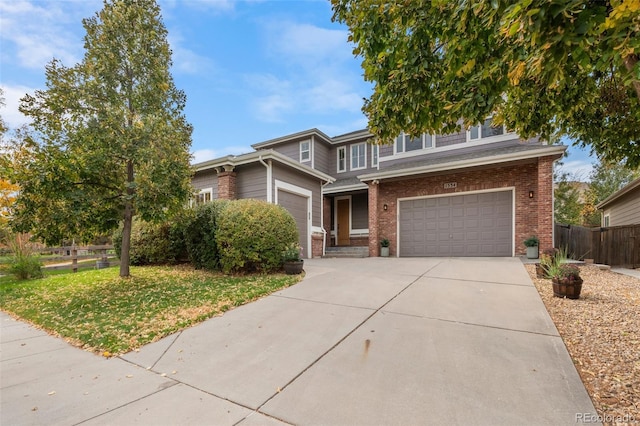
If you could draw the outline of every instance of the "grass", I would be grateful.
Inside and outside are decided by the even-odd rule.
[[[132,267],[130,279],[119,279],[117,267],[79,272],[48,275],[42,279],[27,281],[17,281],[11,277],[0,277],[0,309],[30,322],[84,349],[102,353],[107,356],[125,353],[177,331],[224,312],[230,308],[244,304],[296,283],[301,277],[278,274],[263,275],[228,276],[204,271],[198,271],[186,266],[173,267],[157,266],[153,267]]]

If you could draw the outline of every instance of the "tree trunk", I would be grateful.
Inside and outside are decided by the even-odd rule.
[[[120,277],[130,277],[130,253],[131,237],[133,214],[133,200],[134,190],[131,185],[128,185],[126,192],[123,229],[122,237],[120,263]],[[127,181],[129,184],[133,183],[134,175],[133,164],[131,160],[127,160]]]

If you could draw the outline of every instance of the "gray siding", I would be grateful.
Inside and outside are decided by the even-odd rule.
[[[299,140],[294,142],[289,142],[277,145],[273,147],[274,151],[278,152],[294,160],[295,161],[299,162]],[[311,162],[306,162],[304,163],[310,166]]]
[[[330,146],[323,142],[317,137],[315,137],[314,148],[312,154],[314,157],[314,169],[315,169],[328,174],[333,175],[335,174],[335,168],[333,171],[330,167],[331,161],[331,155],[335,156],[335,151]]]
[[[354,194],[351,201],[352,213],[352,229],[368,229],[368,196],[366,192],[362,194]]]
[[[435,140],[435,146],[438,147],[449,146],[462,143],[466,143],[466,131],[461,132],[445,135],[436,135]]]
[[[275,179],[312,191],[312,226],[321,227],[322,204],[321,187],[321,182],[319,179],[306,175],[282,165],[274,163],[273,166],[273,180],[274,178],[273,190],[275,191]],[[274,201],[275,199],[275,193],[274,194]]]
[[[236,198],[239,199],[251,198],[263,200],[266,200],[267,174],[266,168],[259,163],[240,166],[235,169],[236,175]]]
[[[212,199],[217,198],[218,190],[218,180],[216,171],[212,169],[204,171],[201,172],[197,172],[192,179],[192,184],[195,190],[201,190],[207,188],[212,188]]]
[[[610,207],[605,210],[605,213],[609,213],[610,217],[610,226],[618,226],[640,224],[640,188],[635,191],[626,195],[620,199],[615,201]]]

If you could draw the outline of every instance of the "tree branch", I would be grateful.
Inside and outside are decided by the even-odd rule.
[[[637,55],[630,55],[624,58],[624,62],[625,66],[629,72],[633,72],[633,69],[639,60]],[[640,81],[633,75],[632,83],[637,95],[640,101]]]

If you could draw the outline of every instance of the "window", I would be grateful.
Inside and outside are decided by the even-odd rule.
[[[347,171],[346,170],[346,147],[342,146],[337,149],[337,171],[338,173]]]
[[[300,162],[306,162],[310,161],[310,141],[302,141],[299,146],[300,152]]]
[[[486,119],[484,123],[480,125],[474,126],[469,129],[469,140],[473,141],[505,134],[504,125],[496,126],[492,126],[492,117]]]
[[[351,145],[351,170],[363,169],[366,168],[366,143],[361,143],[357,144]]]
[[[371,161],[371,165],[372,167],[376,167],[378,166],[379,146],[380,145],[372,145],[371,148],[372,156]]]
[[[203,189],[199,191],[199,192],[195,194],[193,202],[197,205],[209,202],[212,200],[212,189],[210,188],[206,188],[208,189]]]
[[[428,134],[423,134],[418,137],[412,137],[407,134],[403,133],[397,137],[395,145],[395,152],[400,153],[414,151],[431,148],[433,147],[433,139],[432,135]]]
[[[610,225],[610,216],[609,214],[605,214],[603,219],[603,226],[605,227],[609,227]]]

